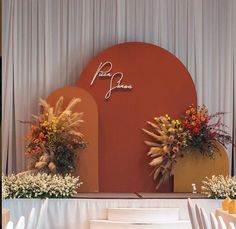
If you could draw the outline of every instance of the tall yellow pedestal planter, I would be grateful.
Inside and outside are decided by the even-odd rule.
[[[203,156],[200,152],[195,151],[190,153],[185,153],[183,158],[178,158],[173,170],[174,180],[174,192],[192,192],[192,183],[196,184],[197,192],[200,193],[201,191],[202,181],[206,176],[210,177],[213,175],[225,175],[223,176],[229,175],[229,161],[227,153],[225,149],[222,145],[218,144],[219,149],[215,154],[215,159],[211,159],[207,156]]]

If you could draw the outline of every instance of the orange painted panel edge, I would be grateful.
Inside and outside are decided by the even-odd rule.
[[[77,87],[62,87],[53,92],[48,96],[47,101],[50,105],[54,105],[60,96],[64,96],[64,100],[63,109],[73,97],[78,97],[82,100],[74,109],[74,111],[79,112],[84,112],[83,118],[84,122],[80,127],[81,131],[84,135],[85,139],[88,143],[88,148],[79,153],[78,168],[77,175],[79,175],[80,179],[83,183],[79,189],[79,192],[99,192],[98,167],[98,114],[97,105],[93,97],[84,89]]]

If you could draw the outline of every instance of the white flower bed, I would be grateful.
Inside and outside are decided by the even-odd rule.
[[[79,182],[79,177],[74,177],[68,174],[64,176],[58,175],[52,175],[44,173],[38,173],[36,174],[21,174],[5,176],[2,176],[2,196],[4,199],[15,198],[67,198],[72,196],[76,194],[78,189],[83,182]]]
[[[211,198],[216,198],[216,199],[220,198],[224,198],[229,197],[235,199],[236,197],[236,176],[232,177],[224,177],[223,175],[215,176],[214,175],[210,178],[206,177],[206,180],[203,181],[203,187],[202,185],[203,194],[209,195],[207,196]]]

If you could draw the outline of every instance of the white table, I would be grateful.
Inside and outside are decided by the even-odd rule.
[[[2,228],[5,229],[5,228],[7,224],[10,219],[10,210],[5,208],[3,208],[2,211]]]
[[[228,227],[229,223],[230,222],[234,223],[235,227],[236,225],[236,214],[229,214],[228,211],[224,211],[223,209],[219,208],[216,210],[216,217],[221,216]]]
[[[108,218],[107,211],[108,208],[145,208],[168,207],[175,207],[180,209],[180,219],[182,220],[189,219],[187,205],[187,199],[132,199],[132,197],[129,199],[92,199],[86,198],[81,199],[77,198],[65,199],[49,199],[47,212],[43,224],[43,229],[51,229],[55,228],[60,229],[89,229],[89,220],[104,220]],[[3,201],[3,207],[10,209],[11,213],[11,219],[15,224],[19,219],[19,217],[23,215],[26,219],[26,223],[32,207],[35,207],[37,216],[43,200],[35,199],[10,199]],[[198,205],[206,210],[207,214],[214,211],[221,206],[221,200],[203,199],[193,199],[193,204],[197,203]]]

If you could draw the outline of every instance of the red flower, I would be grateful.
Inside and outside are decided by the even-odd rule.
[[[175,147],[177,146],[173,147],[172,151],[175,153],[179,152],[179,147]]]
[[[208,130],[208,135],[213,138],[216,136],[216,133],[209,131]]]
[[[194,115],[192,115],[192,120],[196,120],[196,116]]]
[[[192,124],[192,126],[196,126],[196,122],[193,121]]]
[[[193,131],[194,134],[198,133],[200,129],[198,128],[194,128]]]
[[[190,110],[188,110],[185,112],[188,116],[190,114]]]

